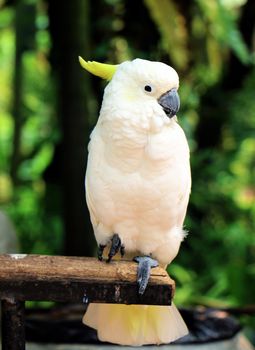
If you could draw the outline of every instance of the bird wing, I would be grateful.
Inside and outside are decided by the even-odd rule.
[[[90,188],[88,184],[88,177],[86,174],[85,183],[85,188],[86,200],[90,215],[90,217],[93,227],[96,227],[98,224],[99,223],[97,218],[96,216],[96,212],[90,193]]]

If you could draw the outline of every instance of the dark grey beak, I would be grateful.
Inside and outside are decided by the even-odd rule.
[[[171,118],[176,115],[180,107],[180,99],[176,89],[171,89],[171,90],[162,95],[158,100],[158,102],[162,107],[164,111],[169,118]]]

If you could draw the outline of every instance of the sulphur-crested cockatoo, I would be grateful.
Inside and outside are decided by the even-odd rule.
[[[98,258],[102,260],[104,248],[109,245],[108,262],[119,252],[123,255],[125,251],[138,262],[138,277],[139,293],[143,294],[146,287],[150,268],[158,264],[165,266],[175,258],[185,234],[183,230],[183,222],[185,217],[191,186],[191,180],[189,160],[189,148],[183,131],[177,122],[176,116],[180,103],[177,91],[179,84],[178,76],[175,70],[166,64],[139,59],[124,62],[118,65],[110,65],[85,61],[80,57],[80,63],[86,70],[109,81],[105,89],[102,105],[98,121],[91,135],[86,176],[86,198],[96,239],[99,246]],[[83,319],[84,323],[96,329],[100,340],[124,345],[135,345],[168,343],[186,334],[187,328],[175,306],[157,306],[102,304],[90,304]]]

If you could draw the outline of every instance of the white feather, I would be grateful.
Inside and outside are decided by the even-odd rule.
[[[173,80],[172,68],[156,62],[156,75],[153,79],[153,69],[149,70],[149,79],[144,72],[140,74],[139,85],[134,76],[130,89],[130,81],[132,77],[130,64],[125,63],[117,72],[106,89],[99,120],[91,136],[86,177],[86,196],[97,241],[101,244],[107,244],[114,232],[118,233],[127,251],[138,251],[142,254],[151,254],[163,264],[170,263],[177,253],[183,237],[182,226],[186,211],[191,185],[189,159],[189,148],[184,134],[174,117],[170,121],[158,103],[156,96],[147,96],[143,90],[144,83],[152,81],[159,96],[171,88],[178,85],[178,80]],[[164,80],[157,83],[158,74],[162,66],[164,71],[169,68],[171,74],[164,76]],[[135,60],[141,65],[141,60]],[[142,77],[145,82],[141,84]]]
[[[135,254],[151,255],[163,265],[170,263],[176,256],[184,236],[183,225],[190,193],[191,181],[189,159],[189,150],[185,135],[175,118],[169,119],[157,101],[162,94],[173,88],[178,88],[178,75],[171,67],[157,62],[151,62],[137,59],[120,65],[112,80],[106,88],[98,122],[91,136],[86,177],[86,197],[96,238],[99,244],[108,244],[114,232],[118,234],[127,252]],[[130,345],[138,345],[156,343],[167,343],[187,333],[187,328],[175,307],[151,307],[95,304],[91,304],[84,318],[85,323],[97,329],[100,340]],[[146,94],[143,87],[149,83],[153,88],[152,94]],[[109,318],[110,313],[115,316]]]

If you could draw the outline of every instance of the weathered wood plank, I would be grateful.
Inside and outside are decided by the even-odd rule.
[[[0,255],[0,299],[13,298],[23,301],[26,300],[47,300],[65,302],[94,302],[136,304],[170,305],[174,294],[175,284],[173,280],[169,277],[164,269],[158,267],[151,270],[151,275],[149,283],[143,296],[138,296],[136,279],[137,269],[137,264],[133,262],[124,260],[118,261],[113,261],[109,264],[92,258],[32,255]]]
[[[25,324],[24,320],[25,310],[25,304],[24,302],[9,298],[9,299],[2,301],[2,350],[25,350]]]

